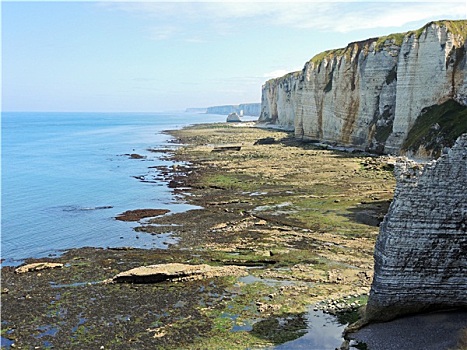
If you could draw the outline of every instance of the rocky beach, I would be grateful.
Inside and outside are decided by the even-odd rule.
[[[1,122],[2,136],[2,173],[0,307],[0,348],[4,349],[313,350],[467,350],[467,9],[462,2],[273,2],[262,4],[251,2],[41,2],[8,1],[1,5],[5,74]]]
[[[82,348],[86,346],[94,348],[223,348],[250,348],[270,346],[298,338],[307,326],[304,317],[307,308],[321,301],[319,308],[346,316],[344,324],[356,319],[358,307],[366,302],[373,271],[373,248],[379,224],[392,198],[394,183],[391,158],[326,149],[322,146],[297,141],[288,132],[255,128],[249,123],[197,125],[170,133],[179,147],[163,151],[163,156],[177,161],[177,165],[159,169],[160,175],[180,200],[200,207],[181,213],[166,213],[149,208],[125,214],[140,223],[135,229],[139,235],[167,235],[178,242],[165,249],[146,250],[127,248],[106,249],[86,248],[69,250],[59,257],[40,259],[41,265],[19,270],[12,266],[2,268],[2,344],[7,348]],[[173,263],[226,269],[222,272],[196,273],[191,277],[182,270],[176,278],[170,275],[157,282],[140,280],[113,281],[114,277],[123,272],[142,266]],[[38,263],[33,258],[27,264]]]
[[[28,259],[22,267],[2,267],[2,348],[189,349],[244,349],[269,348],[295,340],[307,333],[309,309],[336,315],[336,321],[343,325],[356,321],[367,301],[373,274],[373,252],[379,225],[392,199],[395,182],[393,174],[394,158],[298,141],[289,132],[256,128],[252,123],[218,123],[168,131],[178,146],[159,151],[161,155],[176,162],[174,166],[158,168],[159,179],[166,182],[180,202],[195,204],[198,208],[177,214],[151,208],[126,212],[114,219],[137,221],[136,235],[164,235],[176,242],[166,249],[92,248],[73,249],[56,258]],[[455,333],[448,346],[456,346],[459,335]],[[320,350],[329,348],[321,342]],[[355,348],[365,346],[354,342]]]

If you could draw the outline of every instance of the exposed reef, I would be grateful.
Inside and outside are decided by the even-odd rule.
[[[141,219],[150,217],[154,217],[158,216],[163,215],[169,212],[169,210],[165,209],[138,209],[134,210],[129,210],[124,212],[120,214],[115,217],[117,220],[124,221],[138,221]]]

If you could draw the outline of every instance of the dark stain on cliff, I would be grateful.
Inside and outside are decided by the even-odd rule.
[[[347,114],[345,120],[342,131],[341,135],[343,143],[361,143],[357,140],[351,140],[351,136],[353,132],[355,123],[357,119],[358,115],[359,105],[360,101],[358,96],[351,95],[351,100],[347,108],[348,108]],[[352,50],[348,53],[350,54],[348,58],[349,60],[351,74],[350,81],[350,87],[351,91],[355,91],[358,79],[358,74],[359,56],[363,47],[360,43],[356,43],[356,44],[352,46]]]
[[[273,106],[272,104],[270,109],[271,117],[270,115],[271,121],[272,123],[276,123],[278,119],[278,113],[277,106],[277,102],[274,102]],[[275,84],[274,83],[273,88],[271,94],[273,96],[277,96],[277,88],[276,90],[277,85]],[[274,99],[270,99],[270,100],[275,101]]]
[[[351,91],[354,91],[356,88],[356,83],[358,71],[359,57],[362,49],[361,45],[355,45],[352,51],[352,56],[353,54],[355,58],[351,62],[351,70],[352,74],[351,81]],[[355,53],[353,52],[356,51]]]
[[[382,115],[378,115],[377,119],[385,121],[379,125],[376,124],[376,128],[375,139],[384,146],[384,144],[392,132],[393,128],[393,122],[394,106],[385,105]]]
[[[348,107],[348,112],[346,116],[345,120],[341,134],[342,140],[345,143],[350,143],[351,136],[353,131],[356,120],[358,115],[359,105],[359,99],[357,98],[352,97],[350,103]]]
[[[449,55],[446,59],[446,71],[451,64],[452,64],[451,88],[451,97],[453,98],[456,93],[456,80],[462,81],[463,77],[463,70],[464,72],[466,62],[465,57],[465,47],[459,47],[457,48],[453,48]]]
[[[334,66],[329,74],[328,72],[328,80],[325,87],[323,91],[326,93],[331,91],[332,89],[332,83],[334,71]]]
[[[386,84],[389,85],[395,81],[397,81],[397,65],[394,65],[393,69],[390,71],[386,77]]]

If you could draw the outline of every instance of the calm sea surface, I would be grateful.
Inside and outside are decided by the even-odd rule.
[[[150,167],[173,164],[160,159],[164,154],[147,151],[151,148],[174,147],[169,143],[170,137],[160,133],[164,130],[180,128],[193,123],[225,121],[225,116],[187,113],[118,114],[104,113],[2,113],[2,147],[1,256],[5,264],[13,264],[17,261],[29,257],[40,257],[56,254],[63,249],[88,246],[97,247],[116,247],[127,246],[147,248],[162,247],[172,239],[168,235],[160,237],[142,234],[137,235],[132,228],[135,224],[114,220],[115,215],[127,210],[142,208],[166,208],[174,212],[184,211],[192,207],[175,201],[166,183],[160,180],[150,183],[139,181],[135,176],[157,176],[157,170]],[[146,156],[143,160],[129,158],[131,152]]]

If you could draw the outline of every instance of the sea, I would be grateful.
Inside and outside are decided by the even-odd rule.
[[[88,247],[109,248],[126,247],[163,249],[177,242],[170,232],[163,235],[151,235],[137,232],[133,229],[138,223],[119,221],[114,218],[124,211],[143,208],[168,209],[172,213],[182,212],[196,207],[183,202],[172,193],[167,182],[160,175],[160,166],[172,167],[175,163],[167,158],[166,150],[179,147],[165,131],[179,129],[192,124],[225,122],[227,116],[179,112],[175,113],[2,113],[1,126],[1,266],[19,266],[27,258],[55,257],[72,248]],[[329,315],[319,314],[310,308],[307,318],[307,327],[302,337],[272,348],[283,349],[334,348],[341,344],[343,326]],[[244,121],[254,121],[257,117],[244,117]],[[136,160],[131,154],[137,154],[143,157]]]
[[[158,166],[170,166],[175,163],[166,159],[166,153],[150,150],[162,150],[176,147],[170,136],[162,131],[200,123],[224,122],[227,116],[181,112],[165,113],[53,113],[7,112],[1,115],[1,257],[3,266],[21,264],[24,259],[59,255],[67,249],[85,247],[112,247],[165,248],[176,241],[169,233],[155,236],[137,233],[133,229],[137,224],[115,220],[115,216],[127,210],[150,208],[167,209],[172,213],[185,211],[194,208],[174,197],[166,182],[158,174]],[[142,155],[141,159],[132,159],[131,154]],[[152,181],[140,181],[148,178]]]

